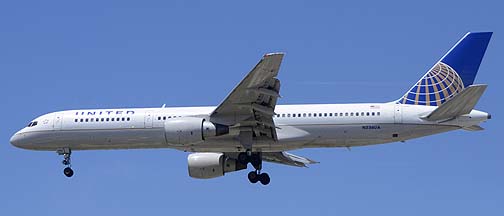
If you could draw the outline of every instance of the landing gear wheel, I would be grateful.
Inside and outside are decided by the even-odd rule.
[[[257,183],[259,180],[259,176],[256,171],[252,171],[248,173],[248,178],[251,183]]]
[[[259,175],[259,179],[261,183],[261,184],[266,185],[268,185],[270,182],[270,178],[268,174],[266,173],[262,173]]]
[[[63,172],[65,173],[63,174],[67,177],[72,177],[74,173],[72,169],[70,167],[66,167]]]

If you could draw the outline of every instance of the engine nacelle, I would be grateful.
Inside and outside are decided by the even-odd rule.
[[[246,164],[239,163],[237,160],[230,158],[226,157],[223,153],[193,153],[188,156],[188,168],[189,176],[193,178],[206,179],[218,177],[222,176],[226,173],[240,170],[248,168]]]
[[[167,143],[172,144],[178,145],[195,144],[202,142],[209,137],[213,137],[223,135],[229,133],[229,127],[224,125],[217,124],[207,121],[203,118],[193,117],[179,117],[181,118],[176,118],[165,121],[164,125],[166,141]]]

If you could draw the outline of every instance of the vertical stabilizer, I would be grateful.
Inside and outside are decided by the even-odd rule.
[[[439,106],[462,91],[473,83],[490,39],[493,32],[469,32],[461,39],[403,96],[397,103],[406,104],[432,106]]]

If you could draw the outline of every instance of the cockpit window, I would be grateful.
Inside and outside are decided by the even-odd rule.
[[[27,127],[32,127],[37,125],[39,123],[36,121],[32,121],[34,122],[30,122]]]

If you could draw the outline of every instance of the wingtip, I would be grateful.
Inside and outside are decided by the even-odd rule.
[[[277,55],[285,55],[285,53],[283,52],[275,52],[271,53],[267,53],[263,56],[265,57]]]
[[[303,166],[305,168],[311,168],[307,165],[319,164],[321,162],[315,161],[308,159],[310,161],[308,163],[304,163]]]
[[[319,164],[321,162],[317,161],[310,160],[310,164]]]

